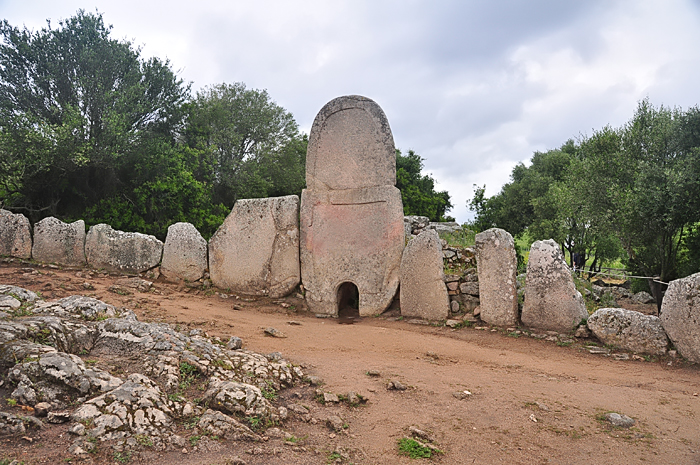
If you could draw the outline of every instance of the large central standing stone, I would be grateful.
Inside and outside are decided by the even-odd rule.
[[[395,295],[399,281],[399,269],[404,242],[403,209],[400,192],[396,187],[395,148],[390,128],[384,112],[374,101],[360,96],[346,96],[334,99],[323,107],[317,116],[311,129],[306,162],[306,187],[301,196],[300,252],[302,280],[310,309],[317,314],[338,315],[339,291],[355,285],[359,294],[359,315],[378,314],[387,308]]]

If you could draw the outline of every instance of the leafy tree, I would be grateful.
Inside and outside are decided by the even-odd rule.
[[[168,63],[154,58],[144,60],[140,58],[140,50],[127,41],[110,39],[111,26],[105,26],[101,14],[90,14],[80,10],[76,16],[59,22],[58,28],[47,27],[35,32],[11,26],[5,19],[0,25],[0,143],[0,200],[6,207],[27,213],[33,222],[48,215],[70,218],[80,217],[87,208],[92,208],[103,199],[124,194],[126,167],[140,157],[148,155],[153,138],[160,138],[164,144],[172,144],[183,123],[180,109],[188,94],[188,89],[172,72]]]
[[[684,113],[680,109],[654,108],[646,99],[640,102],[633,118],[619,131],[619,150],[601,151],[590,150],[585,160],[585,168],[590,177],[584,193],[592,209],[619,239],[625,251],[630,269],[646,276],[658,276],[665,282],[679,277],[679,261],[688,233],[700,219],[700,156],[698,132],[700,120],[697,108]]]
[[[300,193],[305,183],[305,168],[306,139],[299,134],[298,127],[292,115],[272,100],[266,91],[247,89],[244,83],[213,85],[198,93],[191,108],[187,138],[189,146],[207,149],[211,155],[210,173],[214,189],[214,202],[231,206],[238,198],[251,198],[285,194]]]
[[[404,157],[397,148],[396,153],[397,182],[396,186],[401,192],[405,215],[417,215],[429,217],[431,221],[454,221],[453,218],[445,215],[452,207],[448,191],[435,192],[435,180],[429,175],[420,175],[423,168],[423,159],[411,149]]]

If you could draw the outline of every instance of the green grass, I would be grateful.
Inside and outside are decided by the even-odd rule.
[[[398,444],[399,453],[413,459],[418,458],[431,458],[434,453],[442,453],[441,451],[432,449],[419,443],[419,442],[413,439],[404,437],[404,438],[399,439]]]
[[[463,226],[461,230],[451,233],[445,234],[441,234],[440,237],[446,240],[449,246],[466,248],[467,247],[471,247],[475,245],[475,232]]]

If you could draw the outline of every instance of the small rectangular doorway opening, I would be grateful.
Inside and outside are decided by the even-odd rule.
[[[339,323],[344,324],[351,324],[360,318],[359,309],[359,291],[357,286],[351,282],[344,282],[339,287],[337,293],[338,315]]]

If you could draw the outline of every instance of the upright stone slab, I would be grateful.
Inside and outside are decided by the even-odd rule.
[[[448,292],[444,280],[442,247],[438,233],[433,230],[426,230],[410,241],[404,250],[400,268],[400,295],[401,315],[405,317],[415,317],[430,320],[442,320],[447,318],[450,306]]]
[[[279,297],[289,294],[300,283],[299,254],[299,228],[298,224],[299,198],[294,195],[274,198],[238,200],[224,222],[209,241],[209,265],[212,282],[219,288],[250,295],[268,295],[272,297]]]
[[[85,247],[86,234],[84,220],[79,220],[69,224],[53,217],[47,217],[35,224],[34,229],[34,238],[32,250],[32,255],[35,260],[42,262],[73,266],[82,266],[86,264]]]
[[[514,241],[511,235],[503,229],[493,228],[476,235],[475,244],[478,274],[478,292],[481,310],[480,317],[486,323],[498,326],[509,326],[516,325],[518,321],[518,310],[516,281],[517,261]]]
[[[700,363],[700,272],[687,277],[670,282],[662,302],[660,318],[664,329],[676,348],[682,356],[693,362]]]
[[[163,247],[163,243],[154,236],[140,233],[126,232],[115,230],[107,224],[99,224],[91,227],[86,237],[85,251],[88,265],[94,268],[131,273],[136,273],[148,270],[158,265],[161,259]]]
[[[306,187],[301,196],[301,238],[300,251],[302,280],[310,310],[318,314],[338,315],[339,290],[355,286],[359,294],[359,315],[371,315],[381,313],[390,305],[399,284],[399,269],[404,242],[404,228],[403,209],[400,191],[396,187],[395,148],[390,128],[384,112],[374,101],[360,96],[345,96],[333,100],[324,106],[316,117],[311,130],[306,161]]]
[[[160,270],[165,279],[171,281],[185,280],[190,281],[195,281],[203,277],[207,267],[207,243],[196,228],[190,223],[179,222],[169,226],[163,249],[163,256]]]
[[[588,315],[582,295],[576,290],[571,273],[565,261],[562,253],[557,243],[553,240],[535,241],[531,247],[528,261],[524,304],[521,318],[524,325],[535,328],[565,332],[571,330],[583,320],[587,319]]]
[[[0,209],[0,255],[8,256],[26,259],[31,258],[32,241],[29,221],[23,214],[14,214],[4,209]]]

